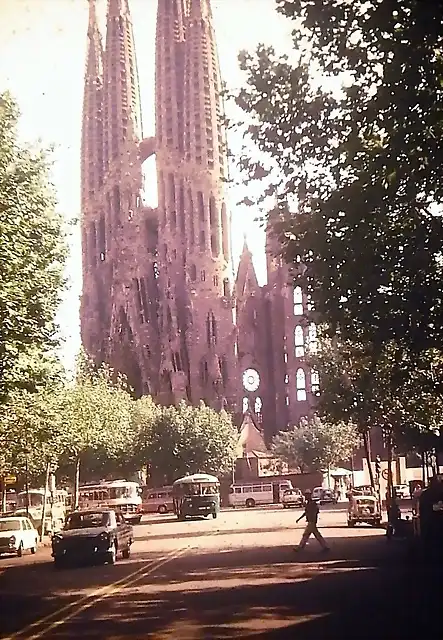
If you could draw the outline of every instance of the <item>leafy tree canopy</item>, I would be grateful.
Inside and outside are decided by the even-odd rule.
[[[288,464],[290,468],[299,470],[301,472],[325,471],[329,468],[349,459],[353,451],[359,444],[358,432],[353,424],[349,422],[330,422],[322,421],[317,415],[310,420],[302,419],[299,426],[289,431],[282,431],[275,436],[272,443],[272,450],[274,454]]]
[[[442,224],[443,174],[440,152],[443,124],[443,3],[429,0],[353,0],[276,0],[278,11],[292,21],[294,49],[292,56],[278,56],[273,49],[260,46],[254,54],[242,53],[239,63],[246,74],[246,85],[235,98],[249,119],[244,156],[239,159],[248,179],[260,181],[261,201],[272,195],[276,204],[271,216],[274,232],[281,238],[283,255],[292,266],[295,280],[308,292],[315,318],[336,341],[333,348],[344,350],[340,363],[326,359],[322,388],[332,399],[334,387],[340,387],[340,417],[354,412],[396,423],[409,417],[415,425],[437,423],[441,406],[432,407],[433,397],[441,395],[441,349],[443,334]],[[347,370],[353,384],[343,385],[343,372]],[[337,413],[337,408],[325,398],[323,405]]]
[[[48,179],[48,165],[45,153],[22,146],[17,137],[18,109],[9,94],[3,92],[0,96],[0,368],[0,401],[5,401],[9,392],[20,388],[30,391],[39,390],[54,373],[54,366],[48,366],[57,343],[57,330],[55,318],[61,299],[63,284],[63,268],[67,252],[67,245],[62,218],[54,212],[54,195]]]
[[[229,417],[225,412],[218,413],[202,403],[198,408],[181,403],[176,407],[151,407],[148,400],[142,399],[137,402],[136,415],[140,421],[136,450],[136,457],[139,468],[148,465],[153,483],[171,483],[178,478],[188,473],[204,472],[213,473],[219,476],[231,470],[235,455],[238,434]]]

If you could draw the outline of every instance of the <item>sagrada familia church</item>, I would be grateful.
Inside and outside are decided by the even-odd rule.
[[[184,400],[196,405],[201,400],[216,409],[226,408],[238,423],[247,411],[261,425],[267,438],[308,414],[318,389],[318,375],[307,367],[304,357],[307,343],[315,344],[315,325],[308,325],[303,316],[308,301],[300,288],[292,286],[287,268],[276,255],[278,248],[277,240],[267,231],[267,285],[259,286],[249,248],[245,242],[239,263],[234,270],[231,249],[231,212],[226,205],[227,154],[220,72],[210,0],[158,0],[156,43],[155,135],[147,138],[143,133],[135,46],[129,0],[108,0],[104,43],[97,22],[95,0],[90,0],[87,57],[84,91],[81,163],[81,211],[83,287],[81,306],[81,330],[84,349],[96,362],[105,362],[126,376],[137,395],[150,394],[159,402],[169,404]],[[154,154],[156,159],[158,206],[152,209],[143,204],[143,163]]]

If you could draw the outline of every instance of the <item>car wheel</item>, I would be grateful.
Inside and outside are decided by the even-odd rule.
[[[31,554],[35,554],[37,550],[37,545],[38,543],[36,539],[35,541],[35,545],[30,548]]]
[[[19,546],[16,553],[17,553],[17,557],[22,557],[23,553],[23,544],[24,543],[20,542]]]
[[[213,519],[216,519],[217,518],[217,514],[218,513],[214,512],[212,514]]]
[[[160,505],[158,508],[158,513],[163,514],[167,513],[167,507],[164,505]]]
[[[251,498],[250,498],[246,500],[245,504],[247,508],[253,508],[255,505],[255,500]]]
[[[131,552],[130,543],[127,548],[122,550],[122,558],[125,559],[129,559],[130,557]]]
[[[352,520],[348,520],[347,524],[349,528],[350,527],[354,527],[356,523],[356,522]]]
[[[116,563],[117,555],[117,548],[115,543],[113,543],[113,544],[107,555],[107,562],[110,564],[114,564]]]

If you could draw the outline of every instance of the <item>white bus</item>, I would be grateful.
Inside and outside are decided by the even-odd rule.
[[[229,505],[233,507],[244,506],[251,508],[257,505],[280,503],[284,492],[289,489],[294,489],[290,480],[283,480],[275,482],[269,481],[237,483],[230,486]]]
[[[121,512],[125,520],[134,523],[140,523],[142,515],[142,502],[140,494],[140,484],[124,480],[116,480],[114,481],[105,481],[95,484],[87,484],[80,486],[79,493],[79,509],[87,509],[101,507],[106,507],[111,509],[115,509]]]
[[[47,492],[44,533],[59,531],[63,527],[65,519],[68,493],[64,490],[56,490],[51,497],[51,492]],[[28,494],[28,513],[37,529],[42,525],[44,494],[44,488],[39,489],[29,489]],[[26,515],[26,509],[27,495],[25,490],[17,494],[17,504],[15,513],[18,515]]]
[[[172,486],[165,486],[158,488],[153,488],[143,487],[142,492],[142,509],[143,513],[153,513],[155,512],[163,514],[174,511],[172,490]]]

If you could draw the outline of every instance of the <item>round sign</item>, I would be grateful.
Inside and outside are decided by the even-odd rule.
[[[249,392],[254,392],[258,389],[260,382],[260,377],[257,371],[251,368],[244,371],[242,379],[243,383],[244,389]]]
[[[381,474],[382,478],[387,481],[389,477],[389,474],[388,469],[384,469]]]

